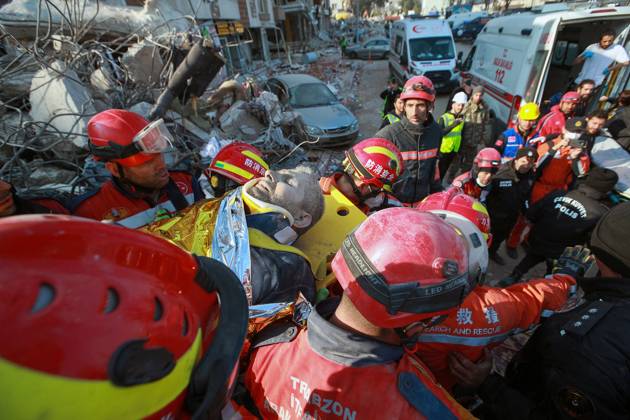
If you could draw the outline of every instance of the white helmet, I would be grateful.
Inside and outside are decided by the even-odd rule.
[[[458,104],[466,104],[468,100],[468,98],[465,92],[458,92],[458,93],[454,95],[452,102]]]
[[[483,284],[489,263],[489,256],[487,243],[482,232],[470,220],[455,212],[444,210],[430,210],[430,212],[439,216],[461,233],[466,240],[468,248],[468,260],[469,266],[468,271],[471,279],[475,279],[478,284]]]

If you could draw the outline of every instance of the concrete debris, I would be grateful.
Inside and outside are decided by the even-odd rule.
[[[145,41],[140,41],[142,42],[132,45],[122,57],[121,61],[128,73],[130,79],[136,83],[150,85],[158,84],[160,81],[160,77],[164,64],[156,46],[152,45]]]
[[[50,165],[45,165],[36,169],[30,174],[29,181],[33,187],[42,186],[53,183],[64,184],[69,184],[76,176],[76,172]],[[34,163],[44,163],[35,161]]]
[[[238,100],[225,112],[221,115],[220,119],[221,128],[229,138],[236,139],[241,139],[245,141],[250,142],[256,139],[265,127],[263,125],[257,118],[248,112],[245,102]]]
[[[103,67],[97,69],[90,74],[90,83],[91,85],[99,96],[107,98],[107,93],[115,89],[115,85],[112,77],[109,71]]]
[[[36,73],[32,80],[30,96],[31,110],[31,115],[35,121],[45,121],[55,128],[58,132],[71,140],[77,147],[85,148],[87,144],[85,134],[89,117],[96,113],[91,96],[86,88],[80,83],[78,75],[74,70],[70,69],[61,61],[55,61],[48,67],[43,69]]]

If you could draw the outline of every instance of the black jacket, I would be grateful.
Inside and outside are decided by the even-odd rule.
[[[534,223],[529,240],[530,248],[533,253],[546,256],[550,258],[556,258],[561,254],[565,247],[583,244],[587,241],[588,236],[599,220],[609,209],[602,202],[607,196],[582,183],[578,188],[567,193],[560,190],[554,191],[533,205],[527,212],[527,218]]]
[[[495,374],[488,377],[478,392],[485,403],[486,418],[535,419],[628,419],[630,411],[630,334],[626,334],[630,327],[630,279],[616,278],[592,278],[578,280],[585,293],[585,302],[571,311],[554,315],[548,319],[538,328],[524,348],[515,356],[508,368],[505,379]]]
[[[497,173],[493,176],[490,191],[486,199],[486,204],[491,220],[491,226],[499,225],[508,227],[514,225],[517,219],[519,214],[524,213],[526,208],[526,203],[528,199],[535,179],[533,170],[525,174],[518,173],[514,168],[513,161],[503,163]]]
[[[630,152],[630,107],[622,107],[617,109],[612,117],[606,122],[606,127],[611,134],[622,147]]]
[[[405,116],[398,122],[385,127],[377,132],[374,137],[388,139],[396,145],[402,153],[404,162],[404,171],[393,185],[394,196],[404,203],[414,203],[421,200],[431,193],[441,191],[441,185],[439,179],[435,180],[437,158],[442,136],[442,131],[430,113],[427,121],[421,125],[413,125]]]

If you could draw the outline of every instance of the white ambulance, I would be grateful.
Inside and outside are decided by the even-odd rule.
[[[496,18],[488,22],[477,38],[465,61],[460,65],[462,82],[471,80],[473,86],[482,85],[486,88],[485,100],[496,115],[498,125],[497,130],[501,130],[515,115],[521,104],[527,102],[539,103],[557,93],[565,91],[580,71],[581,65],[572,66],[574,59],[589,45],[598,42],[603,29],[613,29],[618,36],[615,42],[626,46],[630,24],[630,7],[608,7],[603,8],[545,13],[545,9],[538,13],[532,12],[522,13]],[[613,96],[625,88],[628,80],[629,68],[625,68],[617,74],[611,75],[604,90]]]
[[[448,91],[457,86],[458,78],[456,71],[456,51],[451,29],[445,20],[432,18],[407,18],[394,23],[392,28],[389,67],[390,75],[398,79],[402,84],[411,77],[415,75],[424,75],[431,79],[437,91]]]

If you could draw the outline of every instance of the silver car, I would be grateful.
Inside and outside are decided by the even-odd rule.
[[[372,38],[359,45],[349,46],[344,53],[350,58],[375,59],[384,59],[388,57],[390,46],[390,41],[386,38]]]
[[[302,118],[307,133],[311,140],[319,139],[317,146],[333,147],[346,145],[354,142],[358,135],[358,120],[339,100],[326,84],[314,77],[306,74],[288,74],[279,75],[269,79],[266,84],[267,89],[277,95],[283,105],[297,112]]]

